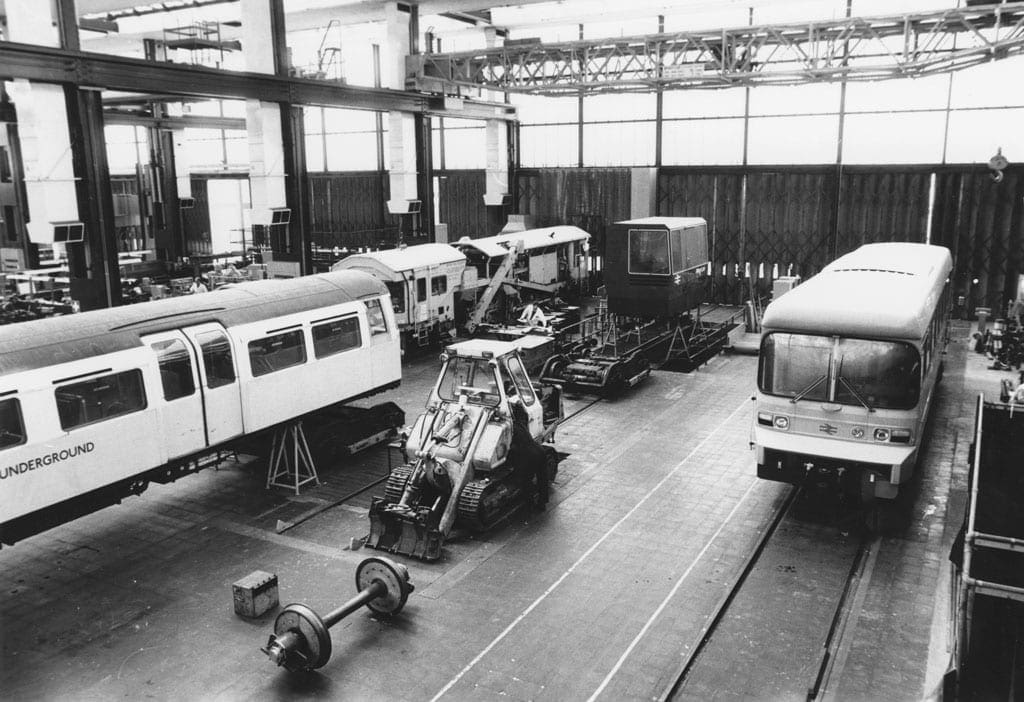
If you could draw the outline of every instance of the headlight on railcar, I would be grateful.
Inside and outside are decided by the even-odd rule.
[[[886,428],[880,428],[875,429],[873,433],[873,438],[877,441],[882,442],[889,441],[890,437],[890,430]]]
[[[910,443],[911,435],[911,429],[892,429],[890,441],[897,443]]]
[[[774,415],[769,412],[764,412],[758,411],[757,416],[758,424],[766,426],[773,426],[778,429],[783,430],[788,430],[789,426],[789,418],[782,415]]]
[[[851,430],[851,434],[854,438],[859,439],[863,438],[865,434],[865,430],[861,427],[855,427]]]

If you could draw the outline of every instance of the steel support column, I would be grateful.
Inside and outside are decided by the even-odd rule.
[[[85,242],[67,244],[72,297],[78,300],[83,310],[114,306],[121,304],[121,284],[118,265],[117,246],[114,229],[114,212],[104,134],[103,109],[100,91],[80,90],[73,86],[65,86],[79,216],[85,227]]]
[[[434,197],[432,151],[432,129],[430,117],[420,114],[414,115],[417,183],[417,193],[421,204],[417,228],[415,221],[410,221],[410,227],[415,227],[413,234],[426,234],[429,241],[434,241]],[[403,227],[400,231],[400,237],[406,233]]]
[[[300,253],[300,275],[307,275],[313,272],[312,263],[311,215],[310,194],[306,161],[304,121],[303,108],[281,104],[281,117],[285,171],[286,203],[291,212],[291,219],[289,225],[290,251]]]
[[[76,0],[56,0],[56,15],[61,47],[68,50],[76,51],[80,50],[80,43],[76,5]]]
[[[155,199],[151,204],[151,220],[150,225],[155,241],[159,260],[173,261],[185,255],[187,251],[184,240],[184,231],[179,199],[176,162],[174,156],[174,136],[172,131],[154,125],[148,129],[150,142],[152,166],[154,170],[154,182],[159,181],[160,200]]]

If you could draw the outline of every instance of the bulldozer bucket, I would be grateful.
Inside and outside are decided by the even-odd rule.
[[[426,515],[407,510],[396,509],[396,505],[381,498],[375,498],[371,504],[369,513],[370,521],[370,532],[365,545],[371,548],[409,556],[430,561],[440,558],[443,536],[435,525],[431,524]]]

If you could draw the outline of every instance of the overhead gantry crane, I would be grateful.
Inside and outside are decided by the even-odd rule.
[[[650,92],[657,89],[714,88],[767,84],[782,85],[838,80],[859,81],[920,76],[948,72],[1024,53],[1024,1],[935,11],[671,33],[547,44],[520,41],[500,47],[454,53],[423,54],[407,57],[408,86],[419,90],[452,94],[464,89],[484,89],[552,95],[611,92]]]

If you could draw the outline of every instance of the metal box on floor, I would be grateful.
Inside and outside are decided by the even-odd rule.
[[[252,618],[257,617],[279,606],[278,582],[277,575],[263,571],[256,571],[233,583],[234,612],[239,615]]]

